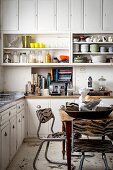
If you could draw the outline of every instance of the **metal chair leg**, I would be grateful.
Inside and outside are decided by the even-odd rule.
[[[105,170],[110,170],[110,169],[108,165],[107,159],[105,153],[102,153],[102,158],[104,162],[105,168]]]
[[[33,163],[33,169],[36,170],[37,170],[36,166],[36,162],[37,160],[42,147],[45,141],[42,141],[39,147],[35,157]]]
[[[45,154],[45,158],[49,163],[56,164],[67,165],[67,163],[65,162],[59,162],[53,161],[49,159],[47,154],[48,152],[50,141],[48,141],[46,147]]]
[[[85,157],[85,155],[86,154],[82,153],[82,156],[80,161],[79,170],[82,170],[83,165]]]

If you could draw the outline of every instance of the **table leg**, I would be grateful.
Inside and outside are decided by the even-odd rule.
[[[71,170],[71,141],[72,127],[72,123],[73,122],[69,121],[64,122],[66,123],[66,134],[67,140],[66,145],[67,159],[68,170]]]
[[[65,159],[65,141],[63,141],[62,145],[62,149],[63,159]],[[65,126],[63,121],[62,124],[62,132],[65,132]]]

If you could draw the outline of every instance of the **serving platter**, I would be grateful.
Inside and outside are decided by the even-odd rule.
[[[113,110],[113,108],[109,107],[97,107],[95,111],[91,110],[92,111],[82,111],[70,110],[66,109],[65,112],[70,116],[74,118],[90,119],[102,119],[108,117],[109,115]]]

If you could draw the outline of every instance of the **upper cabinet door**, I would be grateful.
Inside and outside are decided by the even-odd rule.
[[[71,0],[70,5],[71,8],[70,13],[70,28],[72,32],[82,32],[83,30],[83,0]]]
[[[102,9],[101,11],[102,7],[102,0],[84,0],[84,31],[89,32],[98,32],[102,30]]]
[[[57,0],[57,31],[68,31],[69,29],[69,0]]]
[[[113,17],[113,0],[103,0],[103,31],[112,31],[113,33],[113,21],[112,23]]]
[[[19,0],[19,31],[27,32],[31,31],[29,32],[33,32],[36,31],[37,28],[36,27],[37,16],[36,5],[36,0]]]
[[[56,26],[55,21],[56,23],[56,8],[55,10],[56,1],[54,0],[38,0],[38,31],[46,31],[48,32],[55,31]]]
[[[18,30],[18,0],[1,0],[1,30],[11,30],[15,31],[13,30]]]

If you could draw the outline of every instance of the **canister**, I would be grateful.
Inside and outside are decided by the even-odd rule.
[[[97,44],[90,44],[90,52],[99,52],[99,45]]]
[[[74,43],[73,46],[73,52],[79,52],[79,44]]]
[[[22,36],[22,47],[25,48],[30,48],[30,46],[31,36],[27,36],[26,35]]]
[[[89,48],[89,44],[82,44],[81,47],[81,52],[88,52]]]

